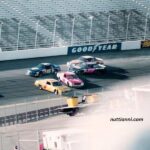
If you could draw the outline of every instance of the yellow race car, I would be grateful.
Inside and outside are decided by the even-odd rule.
[[[46,90],[50,92],[53,92],[58,95],[63,95],[61,94],[69,91],[72,90],[66,86],[62,85],[58,80],[52,79],[42,79],[40,80],[36,80],[35,82],[35,86],[39,87],[39,89],[44,90]]]

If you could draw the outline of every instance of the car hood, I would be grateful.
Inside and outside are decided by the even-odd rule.
[[[34,68],[30,68],[29,70],[35,72],[40,71],[40,69],[36,67],[32,67]]]
[[[82,62],[89,65],[97,64],[96,63],[96,61],[93,61],[89,62]]]
[[[72,83],[82,83],[83,81],[79,79],[67,79]]]
[[[97,65],[100,67],[98,68],[103,68],[103,70],[106,66],[101,64]]]
[[[53,64],[53,67],[57,68],[61,68],[60,67],[59,65]]]

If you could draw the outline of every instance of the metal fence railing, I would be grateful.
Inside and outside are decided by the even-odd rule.
[[[0,107],[0,127],[5,126],[21,123],[26,123],[40,120],[51,116],[56,115],[60,113],[61,112],[57,109],[63,106],[66,106],[66,98],[62,98],[64,97],[60,98],[54,99],[49,99],[38,101],[24,103],[16,104],[9,105]]]
[[[61,98],[53,99],[46,99],[30,102],[9,105],[0,107],[0,127],[8,126],[10,125],[27,123],[41,120],[49,117],[58,115],[62,113],[60,110],[61,107],[67,106],[67,101],[68,97],[59,97]],[[100,102],[100,106],[101,108],[105,106],[106,109],[115,109],[124,105],[132,105],[134,106],[133,93],[131,93],[127,90],[122,89],[122,91],[112,92],[114,91],[106,91],[105,89],[101,88],[96,88],[92,89],[83,91],[78,91],[74,92],[73,96],[77,96],[78,98],[79,104],[82,100],[83,95],[96,95],[96,100],[97,98]],[[100,110],[103,111],[103,109]]]
[[[32,127],[30,130],[30,124],[25,130],[25,126],[19,125],[18,124],[20,124],[32,122],[41,120],[49,117],[54,116],[61,114],[62,113],[58,111],[58,107],[59,108],[66,105],[65,101],[65,97],[63,102],[62,98],[60,98],[56,104],[55,102],[55,106],[50,100],[45,100],[42,102],[27,103],[4,107],[4,109],[0,109],[0,124],[1,128],[0,129],[0,150],[12,150],[16,144],[17,145],[19,146],[21,150],[27,150],[31,149],[34,150],[39,150],[39,145],[42,139],[42,132],[46,130],[51,130],[58,127],[56,123],[52,121],[53,126],[50,126],[50,120],[48,120],[44,122],[44,126],[41,126],[40,122],[39,121],[36,125],[35,123],[36,128]],[[117,112],[119,112],[118,110],[124,111],[123,110],[131,112],[135,112],[136,108],[136,104],[137,102],[135,98],[135,94],[133,90],[127,89],[122,88],[121,90],[119,89],[115,91],[106,91],[100,92],[100,89],[94,92],[96,93],[91,93],[87,91],[87,94],[96,94],[99,101],[99,105],[96,105],[96,107],[90,107],[89,109],[91,113],[105,114],[109,112],[111,112],[111,116],[112,115],[112,111],[117,110]],[[8,114],[6,116],[2,116],[2,110],[4,112],[3,115]],[[17,124],[16,125],[12,126],[8,126],[13,124]],[[53,100],[57,102],[57,99]],[[11,111],[12,115],[9,115]],[[78,95],[81,96],[80,92]],[[89,115],[86,116],[89,117]],[[83,112],[84,114],[84,109]]]

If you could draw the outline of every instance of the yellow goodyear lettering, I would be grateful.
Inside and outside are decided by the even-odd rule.
[[[142,47],[145,48],[149,48],[150,46],[150,40],[146,40],[148,41],[143,41],[142,43]]]

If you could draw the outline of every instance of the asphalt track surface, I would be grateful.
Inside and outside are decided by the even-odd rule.
[[[45,99],[50,98],[54,98],[59,97],[49,92],[40,90],[34,86],[34,81],[38,78],[31,77],[25,75],[27,69],[31,67],[35,66],[39,63],[44,62],[48,62],[55,63],[61,65],[62,70],[66,70],[66,62],[78,57],[80,56],[62,56],[52,57],[40,58],[20,60],[8,61],[0,62],[0,105],[16,103]],[[80,77],[85,81],[86,85],[84,89],[74,89],[75,92],[83,93],[88,90],[93,92],[96,90],[100,91],[103,90],[111,90],[116,84],[123,83],[130,80],[131,81],[136,78],[144,76],[150,76],[150,49],[145,49],[141,50],[133,50],[114,52],[108,52],[96,54],[93,54],[98,57],[103,58],[108,70],[106,74],[94,75],[96,74],[90,75],[84,75]],[[51,75],[47,75],[41,78],[55,78],[55,76]]]

